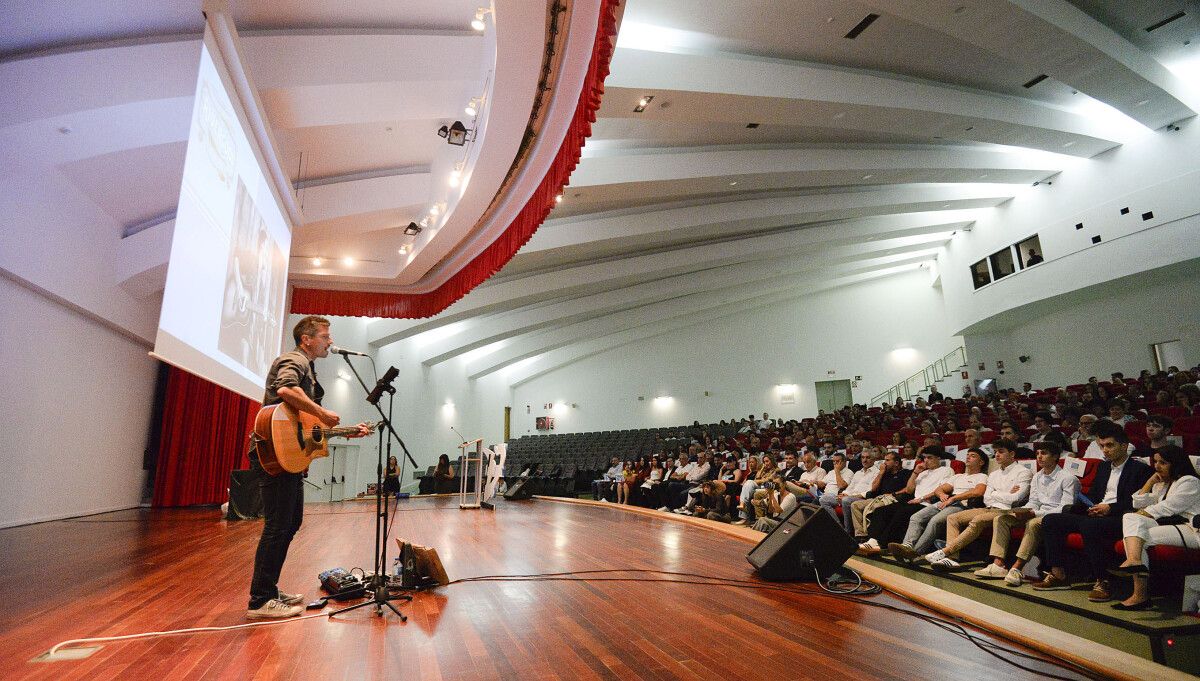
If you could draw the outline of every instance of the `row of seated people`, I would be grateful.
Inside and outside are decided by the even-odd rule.
[[[732,452],[715,455],[705,450],[663,465],[655,459],[624,465],[616,457],[605,478],[593,484],[598,498],[610,492],[619,503],[630,503],[770,530],[799,503],[819,503],[861,541],[862,554],[879,553],[884,545],[902,560],[927,559],[937,568],[957,569],[957,552],[992,530],[992,563],[976,573],[978,577],[1003,579],[1011,586],[1023,585],[1022,568],[1042,545],[1042,517],[1052,513],[1064,516],[1050,524],[1052,538],[1042,556],[1042,565],[1060,566],[1034,587],[1040,589],[1066,588],[1062,551],[1083,548],[1095,580],[1093,600],[1108,600],[1112,594],[1106,568],[1125,523],[1127,527],[1126,562],[1149,568],[1142,546],[1162,544],[1200,550],[1195,529],[1186,523],[1200,510],[1200,487],[1190,493],[1190,481],[1158,491],[1154,484],[1188,476],[1194,465],[1178,448],[1159,439],[1153,449],[1139,452],[1166,466],[1166,473],[1140,475],[1151,469],[1136,458],[1122,429],[1108,421],[1097,426],[1097,441],[1105,460],[1071,468],[1085,471],[1081,477],[1064,469],[1065,455],[1054,439],[1037,443],[1036,470],[1015,460],[1034,456],[1009,438],[959,451],[962,459],[955,459],[931,437],[918,455],[914,441],[897,451],[859,442],[839,452],[830,443],[799,456],[795,452],[738,458]],[[1165,517],[1173,523],[1158,529],[1121,516],[1135,504],[1128,498],[1135,490],[1147,508],[1140,517]],[[1148,607],[1147,578],[1134,575],[1134,593],[1121,607]],[[1007,566],[1009,537],[1022,538],[1014,564]],[[1051,479],[1061,485],[1059,493],[1050,499]],[[1157,494],[1165,499],[1160,507],[1148,502]],[[939,538],[947,543],[944,549],[934,549]],[[1165,512],[1183,505],[1183,513]],[[1174,458],[1182,457],[1183,464],[1173,465]],[[1184,471],[1172,478],[1171,469]],[[1078,526],[1068,518],[1084,520]]]
[[[969,449],[966,472],[954,475],[938,463],[943,451],[934,445],[923,450],[923,463],[904,475],[889,453],[870,494],[851,502],[850,530],[861,539],[859,554],[880,554],[882,545],[901,561],[927,560],[935,569],[959,569],[955,557],[978,538],[990,535],[989,563],[973,574],[982,579],[1002,579],[1013,588],[1024,584],[1022,569],[1039,550],[1044,576],[1032,584],[1034,590],[1060,590],[1072,588],[1066,572],[1073,534],[1077,536],[1093,586],[1088,598],[1095,603],[1113,600],[1112,575],[1133,580],[1132,594],[1112,607],[1123,610],[1149,609],[1149,547],[1158,545],[1200,550],[1200,537],[1195,520],[1200,519],[1200,483],[1193,461],[1178,446],[1166,445],[1153,451],[1149,465],[1131,455],[1125,430],[1110,422],[1101,423],[1095,435],[1105,457],[1083,481],[1062,467],[1062,449],[1054,440],[1036,444],[1037,466],[1035,473],[1015,461],[1016,444],[1002,439],[993,445],[998,469],[984,476],[987,455],[980,449]],[[1006,563],[1012,537],[1021,536],[1013,564]],[[1115,540],[1120,540],[1125,560],[1115,567]],[[944,547],[935,549],[935,539],[944,534]]]

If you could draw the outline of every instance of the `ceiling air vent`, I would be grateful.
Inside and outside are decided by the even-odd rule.
[[[871,25],[874,21],[878,19],[880,15],[872,13],[868,14],[844,36],[847,39],[855,39]]]
[[[1023,88],[1027,89],[1031,88],[1040,83],[1049,77],[1045,74],[1041,74],[1023,84]]]
[[[1146,33],[1152,32],[1177,20],[1186,16],[1186,11],[1180,11],[1175,14],[1167,18],[1153,24],[1145,28]]]

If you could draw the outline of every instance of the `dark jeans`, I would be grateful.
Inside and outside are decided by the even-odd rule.
[[[264,524],[255,556],[255,561],[250,593],[249,609],[256,609],[268,601],[278,597],[278,580],[291,541],[302,524],[304,498],[302,473],[288,473],[272,476],[263,471],[257,459],[251,457],[251,468],[258,473],[263,504]]]
[[[1084,552],[1091,572],[1091,578],[1097,580],[1108,578],[1107,571],[1109,559],[1115,555],[1113,549],[1115,542],[1122,537],[1122,515],[1093,517],[1065,513],[1045,515],[1042,525],[1046,567],[1065,568],[1069,550],[1066,545],[1068,535],[1078,531],[1082,536]]]
[[[925,508],[924,504],[912,504],[905,502],[898,502],[873,510],[869,516],[871,520],[867,531],[869,536],[875,539],[884,548],[888,543],[902,541],[912,515]]]

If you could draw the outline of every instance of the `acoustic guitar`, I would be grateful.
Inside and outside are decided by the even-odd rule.
[[[252,439],[257,452],[260,464],[268,474],[277,475],[285,472],[296,473],[304,472],[315,458],[328,457],[328,438],[333,437],[347,437],[358,433],[358,426],[326,428],[316,416],[296,410],[285,403],[264,406],[256,416]],[[379,424],[372,424],[367,427],[373,431]]]

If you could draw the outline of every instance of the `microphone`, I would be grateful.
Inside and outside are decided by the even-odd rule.
[[[450,428],[455,434],[459,436],[461,442],[465,443],[466,441],[464,437],[452,426],[450,426]]]
[[[350,355],[368,357],[370,356],[366,353],[346,349],[333,345],[329,346],[329,352],[345,356]]]

